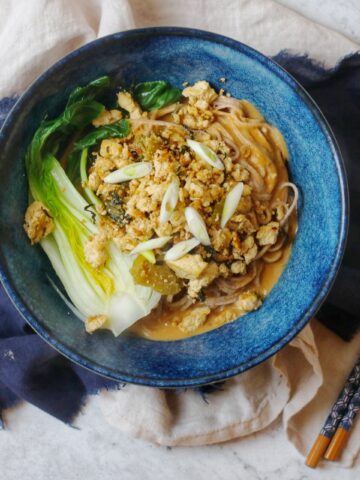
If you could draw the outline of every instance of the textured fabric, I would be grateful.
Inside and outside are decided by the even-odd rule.
[[[5,68],[0,69],[0,97],[20,92],[38,75],[60,57],[85,43],[105,35],[130,28],[157,25],[176,25],[200,28],[229,36],[240,40],[269,55],[275,55],[285,47],[296,53],[310,53],[314,57],[320,59],[330,66],[343,56],[358,49],[358,45],[340,34],[318,25],[293,12],[271,0],[105,0],[0,0],[0,57]]]
[[[224,441],[261,430],[281,414],[288,439],[304,454],[317,434],[359,351],[360,334],[347,344],[315,321],[271,360],[214,388],[210,387],[197,391],[163,391],[128,385],[118,391],[122,387],[71,364],[49,347],[27,327],[1,291],[0,296],[0,409],[10,405],[22,398],[62,420],[70,422],[81,406],[87,394],[102,390],[97,397],[105,419],[115,427],[135,436],[163,445],[202,445]],[[19,1],[0,0],[0,57],[5,68],[0,70],[0,99],[0,122],[14,102],[15,97],[42,71],[66,53],[97,37],[123,29],[153,25],[182,25],[212,30],[243,41],[269,55],[274,55],[284,48],[291,50],[291,55],[282,53],[276,59],[305,86],[319,104],[333,127],[345,155],[350,176],[353,211],[359,212],[359,189],[357,182],[360,177],[358,157],[360,139],[356,130],[360,122],[360,64],[358,55],[346,59],[334,69],[326,70],[308,60],[306,56],[294,57],[294,53],[307,54],[331,68],[340,57],[358,49],[358,45],[341,35],[314,23],[270,0],[189,1],[157,0],[114,1],[110,0],[49,0]],[[355,320],[360,311],[357,291],[359,284],[359,225],[353,221],[344,266],[322,314],[322,318]],[[344,464],[351,464],[360,446],[360,423],[354,429],[342,460]]]

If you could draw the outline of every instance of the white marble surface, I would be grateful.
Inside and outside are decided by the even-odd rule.
[[[360,478],[360,464],[349,470],[338,467],[334,464],[325,464],[315,471],[305,468],[303,459],[286,440],[279,421],[260,433],[237,441],[210,447],[165,449],[133,439],[113,429],[104,422],[98,409],[96,397],[92,397],[83,413],[79,415],[72,429],[30,405],[24,404],[5,412],[4,417],[8,429],[0,433],[0,479],[5,480],[55,480],[96,479],[107,480],[118,478],[122,480],[170,479],[205,480],[219,479],[275,480],[334,480],[340,478],[346,480]],[[278,0],[283,4],[360,42],[360,0]]]
[[[28,404],[8,411],[5,418],[9,429],[0,433],[0,479],[5,480],[99,480],[173,480],[237,480],[338,480],[341,474],[341,480],[354,480],[360,477],[360,467],[349,469],[340,469],[334,464],[325,464],[316,470],[311,470],[304,466],[304,460],[285,439],[280,422],[277,422],[263,432],[236,441],[214,446],[170,449],[159,447],[128,437],[104,423],[101,417],[96,398],[92,397],[83,413],[77,419],[75,425],[78,429],[68,427]]]

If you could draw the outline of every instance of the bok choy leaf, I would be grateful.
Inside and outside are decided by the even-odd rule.
[[[97,98],[107,90],[110,86],[110,79],[108,76],[104,76],[97,79],[84,86],[80,86],[74,89],[72,93],[70,94],[68,99],[67,106],[68,108],[72,104],[77,102],[93,100],[95,98]]]
[[[97,128],[89,133],[76,143],[75,150],[82,150],[90,147],[94,145],[100,141],[104,139],[111,138],[121,138],[125,137],[129,134],[130,130],[129,122],[126,120],[121,120],[112,124],[102,126]]]
[[[142,110],[148,111],[161,108],[179,101],[182,95],[181,90],[173,87],[165,81],[152,81],[150,82],[144,82],[136,85],[133,90],[133,96],[137,103],[141,106]]]

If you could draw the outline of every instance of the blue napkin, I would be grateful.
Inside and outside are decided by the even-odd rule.
[[[340,145],[348,171],[351,196],[352,212],[348,245],[341,270],[326,303],[317,316],[330,328],[346,340],[350,340],[360,323],[360,180],[360,136],[359,132],[360,118],[360,53],[344,58],[334,69],[326,70],[305,56],[297,57],[281,52],[274,59],[296,78],[314,98],[327,118]],[[0,410],[10,406],[21,400],[26,400],[62,421],[70,423],[81,407],[86,396],[95,393],[102,388],[121,388],[121,384],[96,375],[72,363],[50,347],[23,321],[0,286]],[[0,101],[0,126],[14,103],[17,98],[6,98]],[[209,394],[209,388],[205,387],[201,392]]]

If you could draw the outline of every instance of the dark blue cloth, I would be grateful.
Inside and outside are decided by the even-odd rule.
[[[334,69],[326,70],[305,57],[293,57],[282,51],[274,59],[290,72],[309,92],[323,111],[334,131],[344,156],[349,176],[351,195],[352,211],[349,241],[342,268],[335,285],[326,303],[318,315],[329,327],[346,339],[350,339],[359,324],[360,314],[360,297],[359,293],[360,279],[360,140],[359,128],[360,122],[360,54],[343,59]],[[97,392],[101,388],[121,388],[119,384],[90,372],[72,363],[53,350],[27,326],[0,287],[0,411],[22,399],[31,403],[61,420],[70,423],[81,407],[86,395]],[[15,98],[6,98],[0,101],[0,125],[16,100]],[[204,388],[203,394],[209,393],[209,388]]]

